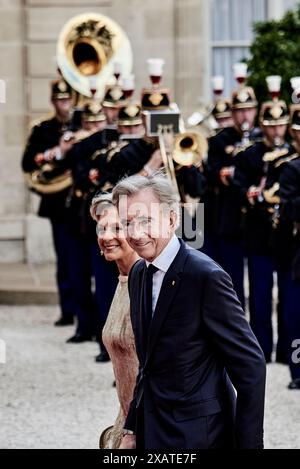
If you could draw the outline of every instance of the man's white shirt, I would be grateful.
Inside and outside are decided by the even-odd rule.
[[[153,260],[152,264],[159,270],[153,274],[152,302],[152,314],[154,313],[161,288],[165,275],[176,256],[180,248],[180,243],[176,235],[174,234],[167,245],[161,252],[158,257]],[[147,268],[150,263],[146,261]]]

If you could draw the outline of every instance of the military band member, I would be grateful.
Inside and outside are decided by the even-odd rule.
[[[206,173],[208,189],[204,197],[205,215],[205,232],[204,251],[221,265],[230,275],[239,299],[243,307],[245,306],[244,283],[244,250],[242,244],[241,202],[236,188],[233,184],[233,180],[236,158],[239,153],[244,151],[257,137],[257,131],[254,126],[257,110],[257,103],[254,91],[251,87],[243,87],[232,93],[232,102],[231,109],[234,126],[225,128],[209,140],[209,146]]]
[[[297,354],[297,347],[299,351],[300,326],[299,302],[300,300],[300,160],[299,156],[300,152],[300,104],[292,105],[290,109],[290,132],[293,138],[293,145],[296,152],[283,167],[280,177],[280,188],[279,192],[281,203],[281,216],[284,221],[292,223],[294,236],[292,268],[288,275],[289,292],[286,298],[287,306],[287,321],[289,351],[288,355],[290,371],[292,380],[289,385],[289,389],[300,389],[300,371],[299,352]]]
[[[94,167],[98,172],[99,180],[102,185],[102,178],[104,174],[108,181],[113,185],[119,181],[122,177],[136,173],[140,171],[154,171],[160,168],[161,162],[160,152],[157,148],[157,142],[153,139],[146,137],[144,125],[140,105],[130,103],[119,106],[117,122],[117,129],[119,136],[119,142],[114,142],[109,146],[105,155],[101,152],[94,157]]]
[[[146,136],[145,119],[141,112],[141,106],[133,104],[129,104],[120,107],[118,119],[118,130],[121,135],[119,144],[111,147],[107,153],[107,157],[105,161],[102,155],[99,155],[98,163],[99,167],[98,169],[100,176],[106,175],[108,179],[112,184],[116,184],[122,177],[139,173],[143,175],[151,174],[162,168],[162,159],[157,138]],[[202,170],[202,166],[200,162],[198,166],[191,164],[187,166],[176,165],[174,162],[175,168],[175,173],[178,186],[183,197],[187,194],[194,198],[203,196],[205,188],[205,179]],[[156,100],[151,101],[151,94],[147,92],[142,97],[142,110],[153,111],[159,109],[167,109],[170,104],[169,98],[166,92],[161,92],[162,98],[158,105]],[[173,141],[169,143],[172,147]],[[97,158],[94,163],[97,165]]]
[[[60,160],[72,146],[73,142],[64,138],[65,132],[74,130],[72,123],[72,88],[62,79],[51,82],[51,102],[54,108],[54,116],[41,122],[33,127],[30,135],[23,155],[22,164],[23,171],[27,173],[39,169],[45,162],[55,159]],[[70,267],[68,254],[69,236],[65,219],[65,203],[68,192],[68,189],[52,194],[42,195],[38,213],[40,217],[45,217],[50,220],[56,256],[56,260],[57,274],[56,274],[61,312],[61,317],[56,321],[55,325],[59,326],[73,323],[73,318],[76,308],[70,278]]]
[[[111,141],[115,141],[118,137],[116,129],[108,127],[106,115],[101,104],[94,100],[92,102],[86,103],[82,111],[82,133],[79,133],[80,141],[70,149],[66,156],[67,165],[71,166],[75,183],[69,196],[76,199],[77,194],[82,202],[82,196],[89,190],[90,182],[88,178],[88,174],[90,169],[92,155],[98,150],[104,149],[109,145]]]
[[[77,320],[76,334],[68,339],[68,343],[80,343],[91,339],[94,335],[100,344],[100,353],[96,358],[97,363],[108,361],[109,357],[101,339],[101,332],[107,316],[117,283],[117,273],[116,266],[102,258],[100,254],[95,233],[95,223],[89,215],[89,207],[91,199],[96,190],[89,178],[89,173],[91,166],[91,158],[96,149],[105,149],[112,139],[116,138],[117,134],[114,129],[107,129],[107,119],[102,107],[97,101],[93,100],[85,105],[82,112],[82,129],[90,134],[75,144],[68,154],[66,158],[71,166],[74,182],[67,201],[67,216],[73,233],[72,246],[72,272],[73,282],[76,286]],[[92,286],[92,278],[95,278],[95,292]]]
[[[108,149],[99,150],[91,159],[94,167],[90,169],[90,179],[94,186],[101,190],[113,188],[116,183],[125,176],[139,173],[144,175],[154,173],[161,168],[162,160],[157,140],[146,136],[144,122],[140,104],[129,103],[119,106],[117,125],[117,129],[120,137],[118,142],[112,142]],[[202,173],[195,166],[183,167],[177,174],[178,186],[186,193],[196,197],[201,196],[204,190]],[[102,326],[104,326],[107,314],[102,316]]]
[[[276,361],[285,363],[287,359],[287,336],[286,326],[288,302],[287,298],[289,286],[288,280],[291,258],[292,233],[291,224],[280,219],[279,177],[284,166],[294,153],[294,149],[286,142],[285,137],[289,118],[286,103],[276,99],[263,104],[260,113],[260,123],[264,136],[263,141],[256,143],[247,149],[237,160],[234,181],[245,201],[245,241],[247,246],[250,296],[249,300],[250,322],[253,330],[264,352],[266,361],[270,363],[273,348],[272,311],[273,273],[277,271],[278,295],[278,339]]]
[[[103,109],[107,119],[107,128],[116,129],[116,123],[118,118],[119,106],[126,103],[126,98],[123,90],[117,85],[107,86],[104,97],[102,105],[103,105]]]
[[[224,75],[212,76],[212,84],[214,96],[214,105],[212,111],[212,115],[216,121],[218,125],[217,130],[223,129],[227,127],[233,127],[234,123],[232,119],[231,106],[231,101],[228,99],[223,97],[222,95],[224,88]]]

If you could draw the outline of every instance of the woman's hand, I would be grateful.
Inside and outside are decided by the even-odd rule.
[[[130,435],[128,434],[123,436],[119,449],[136,449],[136,435]]]

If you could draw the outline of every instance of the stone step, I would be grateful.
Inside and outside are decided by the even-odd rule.
[[[24,264],[22,263],[10,264],[0,263],[0,304],[20,305],[29,304],[38,304],[52,305],[57,304],[58,298],[55,280],[55,268],[54,264]]]

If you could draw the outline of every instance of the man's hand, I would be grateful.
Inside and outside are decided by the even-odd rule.
[[[119,449],[136,449],[136,435],[130,435],[128,434],[123,436]]]
[[[262,193],[262,191],[260,187],[255,186],[251,186],[248,191],[247,193],[247,197],[250,204],[253,205],[254,205],[256,200],[261,197]]]
[[[62,156],[64,156],[72,147],[75,142],[75,137],[73,133],[71,132],[66,132],[60,139],[59,146]]]
[[[50,162],[54,160],[56,152],[59,147],[53,147],[55,148],[48,149],[43,153],[38,153],[35,157],[34,159],[37,165],[41,166],[42,165],[46,162]]]
[[[220,174],[220,178],[223,184],[227,186],[229,185],[229,179],[231,179],[234,175],[234,170],[235,170],[234,166],[230,166],[228,167],[223,167],[220,171],[219,176]]]
[[[45,160],[44,159],[44,154],[42,153],[38,153],[34,158],[36,164],[40,166],[41,165],[43,164]]]
[[[100,174],[99,170],[95,168],[91,169],[90,168],[89,175],[89,179],[91,182],[96,184],[98,181]]]
[[[167,152],[171,153],[174,147],[174,134],[171,132],[167,133],[165,133],[163,137],[164,139],[165,147]]]
[[[154,151],[150,159],[147,164],[148,168],[149,168],[154,172],[160,169],[160,168],[162,164],[162,158],[161,153],[159,149],[158,149]]]

